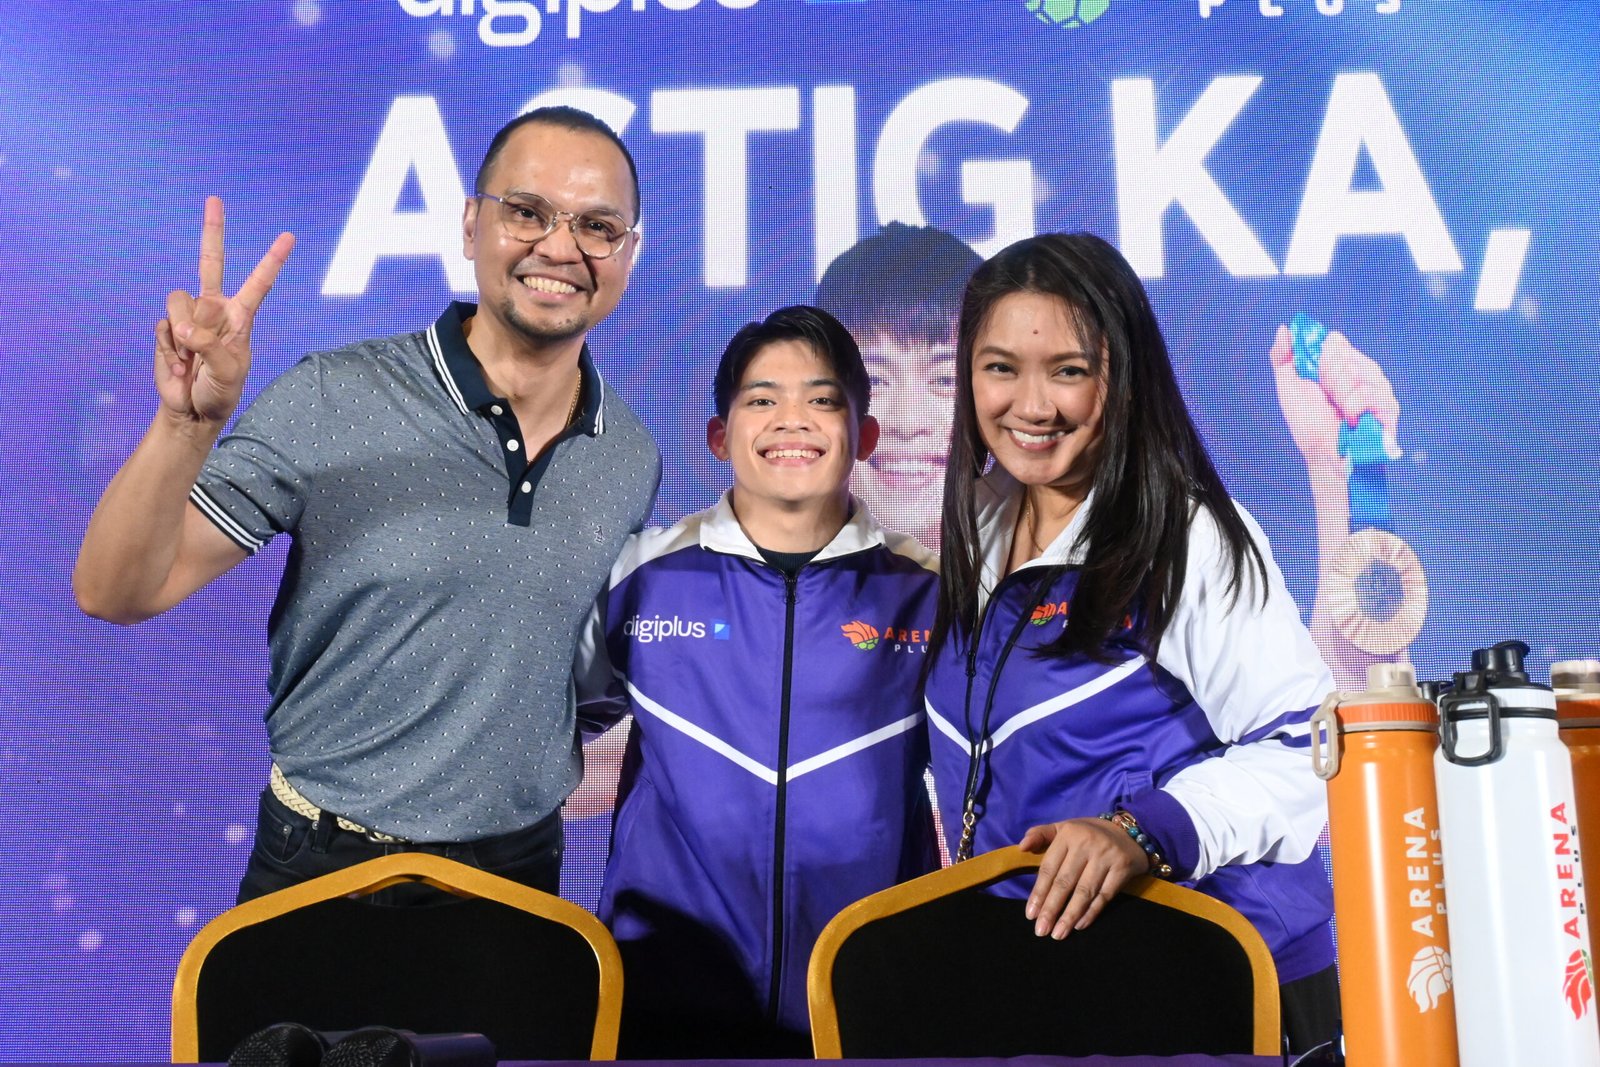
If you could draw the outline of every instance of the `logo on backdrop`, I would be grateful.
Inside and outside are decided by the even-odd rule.
[[[566,39],[580,39],[585,26],[584,16],[611,13],[615,8],[625,12],[641,13],[659,10],[678,13],[690,11],[698,7],[740,10],[752,7],[760,0],[541,0],[471,0],[397,0],[401,10],[411,17],[451,20],[476,19],[476,35],[484,45],[491,47],[523,47],[540,38],[547,15],[557,27],[564,23]]]
[[[1345,14],[1347,10],[1354,11],[1366,8],[1383,15],[1395,14],[1401,10],[1402,0],[1233,0],[1236,7],[1254,6],[1261,18],[1275,18],[1284,16],[1287,11],[1296,9],[1313,10],[1323,17],[1335,17]],[[1199,16],[1208,19],[1214,12],[1224,7],[1228,0],[1197,0]]]
[[[1037,19],[1050,25],[1065,29],[1077,29],[1093,22],[1104,14],[1111,5],[1111,0],[1025,0],[1026,7]]]

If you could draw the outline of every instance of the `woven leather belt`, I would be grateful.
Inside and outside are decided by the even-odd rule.
[[[271,768],[270,788],[275,798],[292,811],[314,822],[323,814],[322,810],[298,792],[282,773],[280,768],[274,763]],[[335,816],[336,825],[341,829],[362,835],[374,842],[408,844],[412,842],[408,839],[387,834],[367,828],[342,816]]]

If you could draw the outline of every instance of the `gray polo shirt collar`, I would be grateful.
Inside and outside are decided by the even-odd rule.
[[[509,408],[506,399],[494,395],[485,381],[480,364],[470,350],[462,325],[477,312],[477,304],[454,300],[427,331],[427,339],[435,369],[446,391],[462,414],[476,413],[491,418],[496,407]],[[593,438],[604,433],[604,383],[585,344],[580,353],[579,368],[583,383],[583,406],[573,429]]]
[[[475,304],[454,301],[426,333],[426,340],[435,371],[446,393],[463,416],[481,418],[492,429],[499,443],[498,452],[507,477],[506,520],[509,525],[531,526],[534,512],[534,498],[547,470],[566,445],[584,437],[597,438],[604,432],[604,386],[585,345],[580,353],[579,367],[583,385],[583,405],[579,417],[530,462],[525,448],[522,431],[507,399],[493,394],[485,380],[480,365],[471,351],[461,325],[478,311]]]

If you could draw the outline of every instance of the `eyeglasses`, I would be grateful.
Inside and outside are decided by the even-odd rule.
[[[478,199],[493,202],[497,207],[500,223],[507,237],[516,241],[533,244],[549,236],[563,217],[567,220],[568,227],[580,252],[592,259],[608,258],[620,252],[629,235],[636,232],[637,224],[629,224],[614,212],[598,210],[581,213],[559,210],[545,198],[532,194],[514,193],[504,198],[481,192],[472,194]]]

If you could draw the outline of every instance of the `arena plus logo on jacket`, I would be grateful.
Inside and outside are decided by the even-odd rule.
[[[862,620],[853,620],[841,625],[840,629],[844,637],[859,650],[870,651],[885,643],[895,652],[904,652],[916,654],[926,652],[930,629],[898,626],[891,623],[880,628]]]
[[[864,651],[874,649],[878,645],[881,634],[878,628],[864,622],[857,620],[842,624],[841,629],[844,635],[855,647]]]
[[[1046,601],[1035,606],[1028,621],[1034,627],[1042,627],[1058,620],[1064,626],[1069,615],[1070,601],[1065,599],[1055,601]],[[1123,636],[1133,633],[1134,623],[1132,613],[1125,615],[1118,629],[1117,636]]]
[[[1060,618],[1064,621],[1068,614],[1070,601],[1064,600],[1041,603],[1034,608],[1029,622],[1035,626],[1042,626],[1054,619]]]

